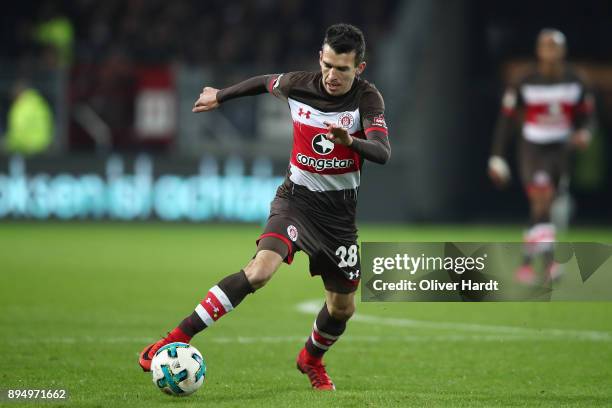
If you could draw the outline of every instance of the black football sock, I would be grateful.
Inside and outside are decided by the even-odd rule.
[[[336,319],[330,315],[326,304],[324,304],[315,321],[313,330],[305,345],[308,354],[316,358],[321,358],[326,351],[334,344],[346,329],[346,321]]]
[[[206,296],[197,306],[194,312],[183,320],[178,327],[180,331],[190,338],[211,325],[221,317],[232,310],[249,294],[255,291],[249,282],[243,270],[239,272],[225,277],[215,286],[210,289]]]

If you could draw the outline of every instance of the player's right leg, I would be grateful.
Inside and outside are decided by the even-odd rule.
[[[149,345],[140,353],[139,364],[144,371],[150,371],[151,361],[157,350],[167,344],[174,342],[183,342],[188,343],[194,335],[210,326],[221,317],[235,308],[247,295],[264,286],[287,256],[289,249],[285,243],[274,237],[264,237],[258,241],[258,250],[255,257],[247,264],[243,270],[225,277],[216,285],[212,287],[202,301],[196,306],[195,311],[188,316],[174,329],[165,337],[155,343]]]

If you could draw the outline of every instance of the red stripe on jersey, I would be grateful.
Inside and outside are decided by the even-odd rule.
[[[550,110],[550,104],[529,104],[526,106],[525,117],[525,122],[538,125],[545,127],[550,126],[558,126],[564,124],[568,126],[572,122],[574,115],[573,106],[565,103],[559,104],[562,122],[550,123],[545,118],[554,117],[559,117],[556,115],[551,115]]]
[[[313,330],[312,334],[314,338],[315,341],[326,346],[330,346],[334,344],[337,341],[335,340],[331,340],[326,338],[322,336],[315,330]]]
[[[376,131],[378,131],[383,133],[386,135],[388,135],[388,131],[386,128],[377,126],[371,126],[365,130],[365,132],[366,136],[369,132]]]
[[[272,232],[268,232],[270,233],[265,233],[263,234],[257,239],[256,243],[258,244],[260,240],[266,237],[271,237],[279,239],[284,242],[287,246],[288,247],[287,264],[291,264],[293,260],[292,244],[290,240],[286,237],[280,234]]]
[[[293,149],[291,157],[291,163],[301,169],[312,173],[325,174],[343,174],[360,170],[360,156],[354,151],[346,146],[338,144],[333,144],[333,150],[329,153],[324,155],[317,152],[313,149],[312,143],[314,138],[320,134],[327,134],[328,130],[325,128],[321,128],[307,125],[297,121],[293,121],[294,135]],[[338,160],[354,160],[351,166],[343,168],[326,168],[321,170],[299,163],[296,157],[300,154],[319,160],[333,160],[334,158]]]
[[[226,311],[222,304],[214,294],[210,290],[205,299],[200,302],[211,318],[215,321],[217,320],[225,314],[226,314]]]

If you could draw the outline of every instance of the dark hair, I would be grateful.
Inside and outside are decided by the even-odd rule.
[[[343,23],[342,23],[332,25],[327,28],[324,40],[323,45],[328,44],[337,54],[355,52],[355,66],[365,60],[365,54],[366,48],[364,36],[360,29],[352,25]]]

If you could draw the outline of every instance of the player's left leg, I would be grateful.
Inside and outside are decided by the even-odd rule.
[[[314,323],[312,331],[304,347],[300,352],[297,359],[297,367],[303,373],[307,374],[313,388],[320,390],[334,390],[335,386],[327,373],[322,361],[324,355],[336,342],[345,331],[347,322],[355,312],[354,293],[339,293],[326,290],[326,301],[319,313]]]
[[[259,240],[256,256],[239,272],[227,276],[209,290],[205,298],[198,304],[193,312],[180,322],[181,323],[160,340],[145,347],[139,357],[139,364],[145,372],[150,370],[151,361],[157,350],[167,344],[174,342],[188,343],[193,336],[210,326],[223,316],[238,306],[247,295],[254,292],[265,285],[282,263],[283,259],[289,255],[287,246],[276,238],[269,237]]]

